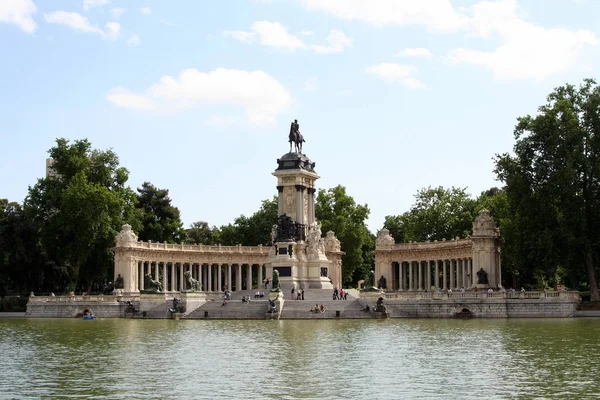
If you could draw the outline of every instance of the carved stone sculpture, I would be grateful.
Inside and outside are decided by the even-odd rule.
[[[277,292],[281,291],[280,284],[279,275],[279,271],[276,269],[273,270],[272,286],[272,290],[270,291]]]
[[[138,239],[137,235],[133,232],[132,227],[128,224],[123,224],[121,230],[115,238],[117,248],[118,247],[127,247],[137,243]]]
[[[320,223],[314,223],[309,226],[309,232],[307,238],[307,248],[306,250],[308,259],[318,259],[320,249],[322,253],[324,253],[324,245],[322,244],[321,231],[321,227]],[[322,249],[319,248],[323,247]]]
[[[330,252],[337,252],[341,251],[341,244],[340,242],[335,235],[336,234],[332,231],[328,231],[326,236],[324,242],[325,251]]]
[[[488,210],[482,208],[479,212],[477,217],[473,223],[473,236],[499,236],[499,229],[496,228],[494,220],[491,216]]]
[[[186,278],[187,290],[189,292],[197,292],[202,291],[202,286],[200,282],[192,277],[192,275],[190,271],[186,271],[184,274],[185,280]]]
[[[150,274],[146,274],[144,277],[144,287],[145,287],[144,291],[151,292],[161,292],[162,290],[162,285],[163,284],[158,281],[153,280],[152,276]]]
[[[114,289],[123,289],[124,287],[124,280],[123,278],[119,273],[117,277],[115,280],[114,285]]]
[[[394,239],[389,232],[389,230],[385,228],[383,228],[378,234],[376,241],[376,246],[390,246],[394,244],[395,243]]]

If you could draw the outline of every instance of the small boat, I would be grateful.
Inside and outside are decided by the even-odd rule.
[[[94,320],[95,316],[90,314],[87,314],[83,315],[83,320]]]

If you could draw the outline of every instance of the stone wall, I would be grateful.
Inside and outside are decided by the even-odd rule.
[[[57,296],[55,297],[33,297],[29,299],[25,316],[35,318],[75,318],[82,315],[85,309],[90,310],[96,317],[103,318],[117,318],[122,317],[126,306],[125,301],[130,300],[139,302],[139,298],[128,298],[113,296],[74,296],[70,297],[64,296]]]

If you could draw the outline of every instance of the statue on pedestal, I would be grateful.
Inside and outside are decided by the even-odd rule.
[[[310,225],[307,240],[307,255],[308,259],[319,259],[319,252],[324,253],[324,242],[321,236],[321,223],[314,223]]]
[[[478,280],[478,284],[488,284],[488,273],[482,268],[477,272]]]
[[[295,149],[296,153],[302,154],[302,142],[306,142],[300,132],[299,125],[296,119],[291,124],[289,136],[290,150],[290,154],[292,151],[292,143],[296,144],[295,145]]]
[[[271,291],[273,292],[277,292],[281,291],[280,287],[279,272],[277,269],[274,269],[273,272],[272,284],[272,288]]]

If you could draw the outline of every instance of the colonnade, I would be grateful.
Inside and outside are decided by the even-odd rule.
[[[136,290],[144,290],[144,276],[150,274],[152,279],[161,283],[163,292],[174,292],[186,290],[185,272],[191,272],[191,277],[202,283],[202,290],[206,292],[221,292],[226,289],[233,291],[263,289],[264,264],[233,264],[207,263],[151,261],[137,261],[138,277]]]
[[[460,258],[456,259],[421,261],[401,261],[392,263],[393,278],[392,282],[392,286],[387,289],[400,290],[429,290],[433,285],[436,289],[449,290],[447,289],[457,290],[461,288],[468,288],[475,287],[477,281],[476,274],[473,273],[473,263],[471,258]]]

